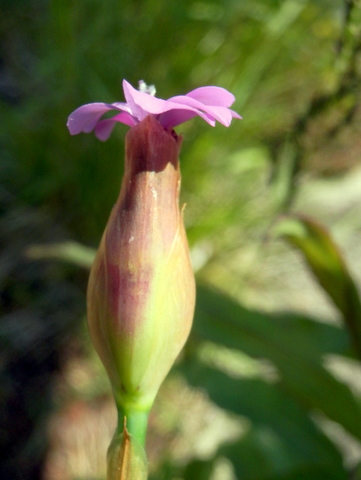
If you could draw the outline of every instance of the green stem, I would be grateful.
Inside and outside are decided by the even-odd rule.
[[[149,412],[132,408],[118,408],[118,421],[117,432],[122,434],[124,427],[124,416],[126,419],[126,427],[129,433],[138,441],[140,445],[144,447],[145,443],[148,421]]]

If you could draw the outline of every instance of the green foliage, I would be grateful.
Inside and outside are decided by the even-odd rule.
[[[345,478],[341,456],[327,438],[320,432],[309,418],[306,411],[282,390],[282,385],[269,383],[259,379],[233,379],[221,372],[199,365],[192,364],[187,373],[187,379],[194,385],[200,385],[207,390],[210,399],[225,409],[250,420],[252,425],[236,443],[221,448],[218,454],[229,458],[232,462],[239,478],[269,478],[273,475],[280,478],[286,477],[300,470],[309,469],[324,470],[325,475],[334,474],[336,478]]]
[[[293,317],[272,317],[245,309],[231,299],[203,287],[198,289],[198,297],[196,320],[194,330],[199,339],[206,339],[246,353],[255,358],[267,358],[277,367],[280,377],[275,383],[252,379],[233,379],[225,374],[201,365],[197,365],[192,357],[186,367],[186,376],[193,385],[201,385],[208,392],[210,399],[223,408],[248,418],[254,426],[250,432],[229,450],[225,449],[232,460],[238,459],[235,466],[239,478],[274,478],[298,478],[298,471],[318,476],[322,473],[333,478],[345,478],[340,456],[337,464],[337,455],[332,445],[309,418],[307,412],[318,411],[338,422],[353,435],[361,439],[361,405],[348,388],[328,373],[322,364],[322,358],[327,353],[346,354],[347,342],[343,330],[308,319]],[[276,471],[272,471],[271,465],[277,465]],[[262,464],[265,470],[259,470]]]

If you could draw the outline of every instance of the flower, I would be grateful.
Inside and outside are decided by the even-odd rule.
[[[229,126],[233,118],[242,119],[237,113],[229,108],[235,102],[235,97],[225,89],[215,86],[207,86],[198,88],[185,95],[180,95],[172,97],[167,100],[160,99],[154,96],[155,90],[153,86],[147,87],[143,81],[139,82],[140,90],[134,89],[127,81],[123,79],[123,87],[126,103],[118,102],[110,104],[97,102],[84,105],[78,108],[69,116],[67,125],[71,136],[82,132],[89,133],[94,130],[97,138],[103,141],[107,140],[117,122],[133,127],[149,115],[154,116],[165,129],[170,129],[181,124],[198,115],[213,127],[217,121],[225,126]],[[109,119],[100,120],[107,111],[116,110],[116,115]]]

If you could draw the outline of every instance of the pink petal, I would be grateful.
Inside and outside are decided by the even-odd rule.
[[[75,135],[83,132],[88,133],[92,131],[95,127],[102,115],[111,110],[121,110],[130,111],[126,104],[122,103],[109,104],[103,103],[91,103],[82,106],[73,111],[68,118],[67,126],[71,135]]]
[[[243,117],[238,114],[238,113],[231,109],[228,111],[230,111],[233,118],[239,119],[243,119]]]
[[[232,117],[231,113],[229,109],[225,107],[216,106],[212,105],[206,105],[197,100],[187,96],[177,96],[172,98],[172,103],[175,103],[183,105],[187,105],[201,111],[205,112],[209,118],[219,121],[222,124],[228,127],[231,123]]]
[[[209,115],[203,113],[197,108],[190,105],[193,99],[189,99],[182,104],[168,100],[163,100],[143,92],[141,92],[133,88],[129,83],[124,80],[123,83],[124,93],[128,104],[132,111],[132,115],[136,117],[140,121],[144,119],[149,114],[160,115],[171,110],[188,110],[193,112],[198,115],[210,124]]]
[[[144,92],[141,92],[133,88],[131,84],[125,80],[122,81],[123,89],[125,98],[128,105],[133,116],[137,118],[140,121],[144,119],[147,115],[147,111],[143,107],[143,103],[146,104],[148,97],[155,98]],[[139,92],[140,96],[136,96]]]
[[[124,93],[127,103],[130,107],[133,115],[137,116],[138,119],[141,120],[150,113],[153,114],[160,114],[171,109],[167,104],[167,100],[160,99],[149,94],[148,93],[139,91],[133,88],[127,81],[123,80],[123,85]]]
[[[83,131],[84,132],[88,133],[93,129],[100,118],[103,114],[112,109],[111,105],[103,103],[90,103],[82,106],[73,111],[68,118],[67,126],[71,135],[76,135]]]
[[[188,110],[182,110],[180,106],[180,109],[173,109],[169,111],[165,112],[158,117],[158,121],[166,128],[170,128],[175,127],[185,122],[200,114],[196,112]],[[215,122],[212,118],[204,117],[205,121],[209,124],[214,127],[215,126]]]
[[[217,106],[230,107],[234,103],[235,99],[234,95],[225,89],[220,87],[214,86],[206,86],[197,88],[186,94],[186,96],[197,100],[206,105],[212,105]]]
[[[137,122],[134,119],[130,114],[126,112],[121,112],[123,113],[118,114],[111,118],[99,121],[95,127],[95,134],[98,139],[102,141],[106,141],[109,137],[116,123],[119,122],[127,125],[131,127],[135,126]]]

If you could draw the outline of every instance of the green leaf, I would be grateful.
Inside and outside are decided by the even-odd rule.
[[[236,302],[221,294],[200,286],[198,291],[194,333],[200,337],[233,349],[237,349],[257,358],[267,358],[277,367],[281,376],[282,387],[286,390],[308,409],[321,411],[331,419],[339,423],[357,438],[361,439],[361,410],[360,403],[347,386],[334,378],[322,365],[322,355],[328,352],[341,353],[346,349],[344,332],[339,328],[291,316],[278,318],[265,315],[245,309]],[[321,331],[324,335],[325,341],[322,340]]]
[[[291,244],[301,251],[308,265],[318,281],[330,297],[343,316],[346,325],[350,333],[355,350],[361,359],[361,307],[360,298],[355,284],[350,274],[340,251],[328,232],[324,227],[312,220],[299,216],[286,218],[277,225],[276,232],[281,235]]]
[[[238,479],[244,480],[319,480],[323,478],[329,480],[347,480],[347,474],[340,461],[334,463],[331,458],[325,464],[320,461],[317,465],[313,461],[307,460],[300,462],[292,462],[288,456],[287,446],[280,441],[280,439],[267,430],[255,429],[236,443],[226,446],[220,450],[219,454],[225,456],[232,462]]]
[[[56,260],[73,264],[83,268],[90,269],[96,254],[96,250],[93,249],[79,243],[71,241],[64,241],[64,242],[49,244],[37,245],[33,245],[28,248],[25,253],[28,258],[35,260]]]
[[[219,456],[226,456],[233,464],[239,479],[243,480],[282,479],[318,479],[323,478],[339,480],[346,478],[341,455],[330,441],[309,418],[307,411],[302,408],[276,384],[270,384],[259,379],[234,379],[223,373],[191,359],[188,365],[185,365],[184,372],[189,383],[206,390],[210,399],[220,407],[250,420],[249,430],[236,442],[222,447],[218,453]],[[190,471],[197,471],[198,467],[195,463]],[[188,479],[196,479],[195,474]]]

